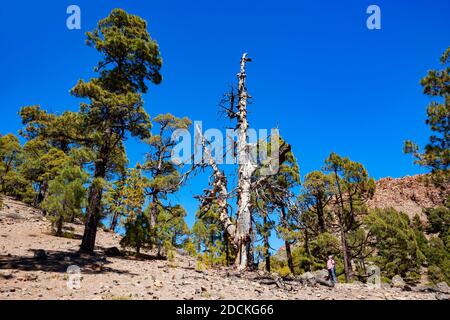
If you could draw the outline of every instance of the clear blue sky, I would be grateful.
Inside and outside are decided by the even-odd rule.
[[[164,79],[160,86],[153,86],[145,97],[146,109],[152,116],[167,112],[203,121],[205,128],[222,127],[226,122],[217,115],[217,105],[222,95],[235,78],[241,53],[246,50],[254,61],[248,67],[248,90],[254,98],[250,110],[250,124],[256,128],[279,127],[284,138],[292,144],[303,174],[321,167],[325,157],[333,151],[363,163],[373,177],[397,177],[424,172],[412,164],[412,159],[401,152],[404,139],[412,139],[424,145],[429,134],[425,123],[425,108],[430,99],[423,95],[419,81],[429,69],[438,67],[438,58],[450,43],[450,0],[419,1],[393,0],[356,1],[352,0],[316,1],[198,1],[123,1],[54,1],[11,1],[2,3],[0,11],[1,62],[0,93],[0,133],[17,132],[21,123],[17,115],[20,106],[39,104],[45,109],[56,112],[78,108],[79,101],[69,95],[68,90],[81,78],[88,79],[99,57],[95,50],[85,45],[85,32],[90,30],[116,6],[147,19],[151,36],[159,42],[164,62],[162,71]],[[205,176],[197,176],[176,196],[189,212],[188,223],[192,224],[198,203],[191,196],[199,193],[206,187]],[[366,29],[366,9],[371,3],[381,7],[382,30]],[[66,9],[71,3],[81,7],[81,30],[67,30],[66,25]],[[142,160],[146,147],[130,140],[126,145],[132,163]]]

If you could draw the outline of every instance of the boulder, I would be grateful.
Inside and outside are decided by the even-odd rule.
[[[328,278],[328,270],[324,269],[312,272],[307,272],[300,276],[300,281],[305,284],[310,285],[320,284],[328,287],[332,287],[335,285]]]
[[[449,285],[445,282],[441,282],[436,285],[436,286],[438,290],[442,293],[446,294],[450,294],[450,289]]]
[[[391,282],[391,286],[395,288],[399,288],[402,289],[404,288],[406,284],[400,275],[396,275],[392,278]]]
[[[324,269],[319,270],[315,271],[314,270],[314,274],[317,279],[328,280],[329,274],[328,270]]]
[[[120,250],[116,247],[109,247],[104,250],[104,253],[108,256],[121,256],[122,254]]]
[[[186,250],[179,248],[176,250],[179,255],[184,256],[188,256],[189,254]]]
[[[299,278],[302,283],[311,285],[315,285],[316,281],[316,279],[315,275],[311,272],[307,272],[303,274],[299,277]]]
[[[334,287],[334,283],[330,280],[326,280],[321,278],[316,278],[316,282],[319,284],[323,285],[324,286],[330,287]]]
[[[449,294],[437,293],[436,292],[435,298],[438,300],[448,300],[446,301],[450,300],[450,296]]]
[[[13,278],[14,277],[12,273],[7,271],[0,271],[0,278],[3,279],[8,280]]]

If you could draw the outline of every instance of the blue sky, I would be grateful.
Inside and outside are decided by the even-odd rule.
[[[350,0],[332,1],[198,1],[99,1],[54,1],[13,1],[2,3],[0,11],[0,35],[2,40],[0,90],[0,133],[17,132],[21,122],[16,114],[21,106],[39,104],[45,109],[55,112],[77,109],[79,101],[68,94],[79,78],[88,79],[99,57],[95,50],[85,45],[85,32],[93,29],[98,20],[106,16],[112,8],[120,7],[147,20],[152,37],[159,43],[164,63],[162,71],[164,79],[161,85],[151,87],[145,98],[147,111],[152,116],[167,112],[203,121],[204,128],[221,128],[228,123],[218,117],[217,105],[222,95],[235,80],[240,56],[245,50],[254,61],[248,66],[248,90],[253,97],[249,117],[252,128],[279,127],[284,138],[292,144],[303,174],[321,167],[326,156],[333,151],[363,163],[373,177],[398,177],[422,172],[402,150],[403,140],[412,139],[423,145],[430,133],[424,123],[426,106],[430,99],[423,95],[419,81],[429,69],[438,67],[438,58],[450,43],[450,2],[446,0],[424,1],[389,0],[359,1]],[[191,197],[206,188],[205,175],[198,175],[176,196],[189,212],[187,221],[191,226],[198,203]],[[67,30],[66,25],[66,7],[76,3],[81,9],[81,30]],[[381,30],[369,30],[366,26],[366,7],[376,3],[381,9]],[[145,146],[131,140],[126,143],[131,163],[144,159]]]

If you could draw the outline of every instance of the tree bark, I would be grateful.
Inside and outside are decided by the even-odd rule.
[[[288,266],[291,273],[294,274],[294,266],[293,259],[291,251],[291,245],[289,241],[287,240],[285,240],[285,246],[287,258]],[[283,206],[281,207],[282,219],[281,223],[282,221],[283,228],[287,228],[286,213],[286,208]]]
[[[237,204],[238,208],[236,225],[230,220],[228,213],[228,201],[227,180],[224,174],[219,169],[206,145],[205,140],[199,128],[204,156],[213,170],[213,178],[214,178],[212,194],[216,196],[219,213],[219,219],[225,232],[233,239],[232,243],[236,250],[235,266],[238,270],[242,270],[253,267],[253,261],[251,243],[252,224],[250,203],[251,197],[251,177],[256,168],[256,163],[252,163],[251,154],[251,147],[247,142],[247,132],[248,128],[247,113],[247,104],[248,94],[246,90],[245,83],[246,74],[245,69],[246,62],[250,60],[244,52],[240,62],[240,71],[238,74],[238,110],[236,114],[238,121],[237,128],[237,134],[238,138],[237,145],[238,171]]]
[[[321,197],[320,195],[318,198],[317,208],[317,212],[319,229],[320,232],[323,233],[325,232],[324,212],[324,208]]]
[[[63,217],[64,216],[60,215],[56,223],[56,236],[62,236],[63,232],[62,234],[63,224]]]
[[[311,258],[311,254],[309,246],[309,235],[307,227],[305,225],[304,232],[304,249],[306,254],[309,259],[308,260],[308,264],[307,262],[308,267],[307,271],[310,271],[311,269],[311,264],[310,262]]]
[[[340,185],[338,176],[336,170],[335,173],[336,184],[338,191],[338,195],[336,196],[338,205],[338,217],[340,229],[341,242],[343,255],[344,264],[345,280],[347,284],[351,280],[352,276],[351,263],[351,259],[349,255],[349,252],[345,228],[344,213],[345,208],[344,207],[342,191]]]
[[[157,221],[158,207],[158,202],[157,197],[154,193],[152,199],[152,204],[150,212],[149,223],[150,233],[153,233],[155,229]]]
[[[98,223],[101,216],[102,210],[102,203],[103,187],[99,183],[98,179],[103,179],[106,177],[107,161],[107,157],[109,156],[109,152],[103,148],[101,153],[103,157],[96,163],[94,176],[94,180],[91,185],[89,191],[87,212],[84,232],[81,245],[79,250],[88,253],[93,253],[95,246],[96,235]]]
[[[112,218],[110,227],[110,231],[114,232],[117,226],[117,225],[119,214],[118,212],[114,212],[113,218]]]
[[[229,238],[228,234],[224,231],[223,234],[224,243],[225,251],[226,266],[228,267],[229,265],[230,255]]]
[[[210,151],[206,145],[206,141],[199,128],[197,127],[198,132],[201,139],[201,143],[204,157],[213,170],[213,189],[211,192],[212,195],[216,195],[217,203],[219,214],[219,221],[225,233],[227,233],[233,241],[236,237],[236,226],[231,220],[228,214],[228,201],[227,180],[224,174],[219,168],[211,155]],[[237,246],[235,242],[231,242],[234,246],[236,250]]]
[[[237,117],[238,121],[237,128],[237,133],[238,137],[237,144],[238,166],[238,177],[237,200],[238,211],[237,214],[237,232],[235,241],[238,247],[235,264],[238,270],[243,270],[250,266],[251,260],[251,234],[252,230],[251,215],[251,178],[256,168],[256,164],[252,163],[250,146],[247,141],[248,136],[247,105],[248,94],[245,86],[246,72],[245,70],[246,62],[249,61],[245,52],[242,56],[240,64],[240,71],[238,74],[238,108]]]

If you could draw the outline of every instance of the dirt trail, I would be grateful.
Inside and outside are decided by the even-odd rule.
[[[54,237],[49,231],[49,224],[39,211],[11,199],[5,199],[6,206],[0,212],[0,299],[215,299],[323,299],[435,299],[437,294],[401,290],[384,286],[380,288],[372,289],[362,284],[356,285],[337,284],[333,289],[318,285],[310,286],[297,283],[290,283],[283,289],[274,284],[262,284],[258,277],[263,274],[255,272],[247,274],[243,277],[229,269],[196,271],[196,261],[188,256],[177,254],[174,261],[157,260],[149,256],[145,259],[107,256],[104,252],[104,248],[119,247],[120,236],[99,229],[97,241],[98,245],[95,256],[81,255],[77,252],[79,245],[82,226],[73,224],[68,226],[74,230],[74,239]],[[67,274],[67,268],[72,265],[79,266],[81,273],[80,289],[70,289],[67,285],[72,276]]]

